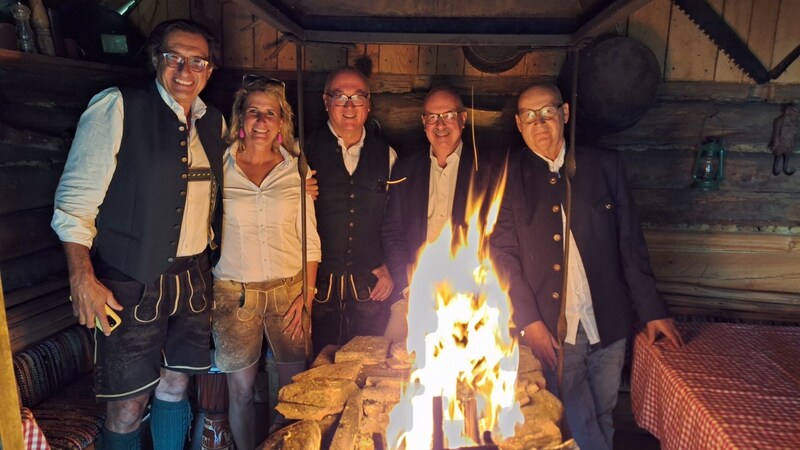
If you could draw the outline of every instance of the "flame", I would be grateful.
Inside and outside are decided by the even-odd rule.
[[[505,184],[505,170],[487,208],[485,222],[481,224],[480,211],[487,195],[468,198],[468,228],[458,230],[454,237],[449,225],[445,226],[440,236],[422,250],[410,286],[407,349],[415,358],[409,383],[402,393],[400,401],[391,412],[386,435],[389,449],[431,449],[434,430],[433,399],[441,396],[445,446],[450,448],[482,445],[482,435],[490,431],[493,442],[498,442],[514,434],[514,426],[524,420],[514,394],[519,353],[516,340],[510,336],[511,310],[508,296],[501,287],[488,258],[488,239],[497,218]],[[474,404],[476,423],[468,423],[465,404]]]

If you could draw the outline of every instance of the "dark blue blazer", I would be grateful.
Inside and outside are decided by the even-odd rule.
[[[585,268],[602,347],[630,335],[634,310],[643,322],[669,317],[668,309],[658,293],[641,227],[635,212],[621,157],[617,152],[578,145],[576,152],[576,171],[572,184],[572,206],[571,229]],[[565,181],[563,169],[557,174],[550,172],[547,163],[526,147],[509,152],[507,184],[496,227],[491,239],[492,258],[503,280],[509,284],[515,325],[520,329],[535,321],[542,320],[555,337],[560,307],[564,262],[561,212],[559,206],[565,204]]]
[[[386,262],[395,284],[395,293],[399,294],[409,283],[411,272],[417,261],[419,251],[427,240],[427,219],[431,161],[429,149],[424,150],[398,160],[392,171],[388,200],[382,228],[382,240]],[[453,203],[451,223],[455,227],[465,226],[466,205],[474,163],[474,158],[471,144],[464,143],[459,165]],[[478,173],[488,175],[479,177],[480,180],[488,179],[491,168],[489,164],[480,160]],[[476,181],[475,188],[483,185],[480,181]]]

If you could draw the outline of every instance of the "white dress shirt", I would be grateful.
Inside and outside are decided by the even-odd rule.
[[[576,241],[570,238],[567,288],[565,313],[567,321],[567,331],[565,342],[574,345],[576,341],[579,323],[583,326],[590,344],[595,344],[600,342],[599,334],[592,305],[591,294],[585,270]],[[559,169],[563,166],[566,152],[566,145],[564,145],[555,161],[550,160],[537,153],[535,154],[547,162],[551,172],[558,173]],[[563,204],[561,209],[562,219],[562,231],[564,230],[566,221]]]
[[[431,148],[430,155],[431,162],[427,218],[427,242],[430,243],[436,240],[445,225],[451,221],[455,189],[457,183],[458,169],[463,146],[463,142],[460,142],[455,151],[446,158],[446,166],[443,168],[439,166],[437,158]]]
[[[328,121],[328,126],[331,132],[337,139],[338,145],[342,149],[342,153],[344,164],[349,174],[351,175],[355,172],[360,156],[361,151],[363,147],[366,134],[366,130],[362,126],[362,131],[360,140],[352,146],[348,148],[346,147],[342,138],[337,135],[333,128],[332,124]],[[397,153],[390,145],[389,150],[389,166],[390,172],[397,158]]]
[[[280,151],[284,160],[273,168],[259,186],[250,181],[236,163],[236,152],[230,147],[225,153],[223,163],[224,180],[221,258],[213,270],[214,278],[242,282],[257,282],[292,277],[302,269],[301,227],[302,221],[300,191],[300,176],[298,170],[298,159],[281,146]],[[307,251],[307,261],[321,261],[321,249],[319,236],[317,232],[313,199],[307,195],[306,205]]]
[[[55,210],[51,225],[61,241],[81,244],[90,248],[97,232],[95,220],[116,168],[116,157],[121,145],[124,120],[123,98],[118,87],[111,87],[94,96],[80,119],[77,129],[55,197]],[[193,181],[188,184],[181,231],[176,256],[189,256],[202,252],[208,244],[210,236],[210,181]],[[194,123],[208,111],[205,103],[198,97],[193,103],[187,155],[189,168],[208,168],[209,164]],[[186,120],[183,107],[174,100],[156,79],[157,90],[163,101],[173,110],[180,121],[185,124]],[[224,134],[225,124],[223,120],[223,128],[219,133]]]

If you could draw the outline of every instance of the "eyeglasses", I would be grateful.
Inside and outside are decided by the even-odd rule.
[[[455,121],[463,110],[455,110],[442,113],[426,113],[421,115],[422,119],[425,124],[437,124],[440,118],[446,123],[451,123]]]
[[[359,94],[354,94],[349,96],[341,94],[325,93],[330,97],[332,101],[333,105],[341,107],[347,105],[348,102],[352,103],[353,106],[356,107],[364,106],[367,102],[369,95]]]
[[[176,68],[183,67],[185,64],[192,72],[203,72],[211,63],[206,59],[198,57],[186,57],[170,52],[162,52],[161,54],[167,66],[171,68]]]
[[[564,105],[563,104],[556,106],[546,106],[537,110],[526,109],[518,111],[517,115],[523,124],[530,124],[536,121],[537,114],[542,120],[549,120],[554,119],[557,115],[559,109]]]
[[[242,85],[245,87],[249,87],[253,85],[258,83],[262,83],[266,85],[277,85],[285,90],[285,83],[281,80],[264,76],[252,74],[245,74],[242,78]]]

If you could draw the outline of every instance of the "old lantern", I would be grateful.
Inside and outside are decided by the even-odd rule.
[[[724,176],[724,167],[725,149],[723,145],[721,136],[711,136],[706,138],[697,151],[692,173],[693,182],[691,187],[703,190],[717,190]]]

